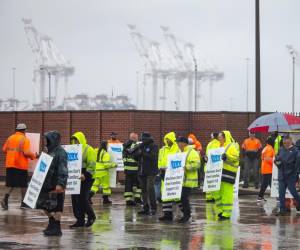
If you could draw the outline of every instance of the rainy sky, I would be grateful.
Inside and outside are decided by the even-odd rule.
[[[86,93],[92,96],[99,94],[127,94],[133,103],[137,103],[136,98],[139,94],[138,108],[151,109],[151,79],[147,79],[145,108],[142,102],[142,86],[145,62],[138,54],[133,44],[126,25],[135,23],[142,34],[160,43],[163,50],[167,48],[160,25],[168,26],[179,39],[193,43],[196,49],[196,55],[200,66],[203,60],[224,72],[224,79],[214,84],[211,108],[207,81],[201,84],[201,98],[199,102],[200,110],[223,110],[246,111],[246,58],[250,58],[249,65],[249,110],[254,110],[255,71],[254,20],[254,0],[102,0],[0,0],[0,30],[1,34],[0,51],[0,98],[8,98],[12,96],[12,67],[16,67],[16,81],[17,87],[16,96],[20,99],[33,100],[32,76],[35,65],[34,57],[26,40],[22,18],[31,18],[35,27],[44,34],[50,36],[64,56],[75,68],[75,73],[69,80],[70,95]],[[299,14],[300,0],[262,0],[261,5],[261,63],[262,111],[291,111],[292,62],[286,47],[288,43],[300,50]],[[175,94],[174,80],[167,81],[167,109],[174,110]],[[181,97],[180,110],[188,110],[188,101],[187,82],[183,80],[181,84],[180,99]],[[299,86],[300,72],[298,64],[296,70],[296,111],[300,110],[300,95]],[[159,81],[158,108],[161,108],[161,81]],[[137,94],[137,82],[140,87]]]

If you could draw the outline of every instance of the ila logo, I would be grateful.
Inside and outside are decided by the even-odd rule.
[[[216,163],[220,161],[221,161],[221,155],[211,155],[211,157],[212,163]]]
[[[122,148],[116,147],[111,147],[111,150],[114,152],[122,152],[121,149]]]
[[[74,161],[78,160],[78,153],[73,152],[69,152],[67,153],[68,161]]]
[[[171,160],[171,168],[174,169],[182,167],[181,166],[181,160]]]
[[[39,167],[39,171],[44,173],[46,171],[47,165],[44,161],[41,161]]]

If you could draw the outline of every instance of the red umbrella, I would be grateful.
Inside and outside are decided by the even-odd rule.
[[[279,113],[271,113],[273,114],[264,115],[256,119],[248,128],[248,130],[255,133],[256,132],[261,132],[266,133],[276,131],[283,132],[293,130],[300,129],[300,117],[294,116],[294,115]]]

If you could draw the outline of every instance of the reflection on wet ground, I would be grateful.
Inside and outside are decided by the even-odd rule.
[[[205,204],[203,198],[195,195],[192,200],[193,208],[193,219],[191,223],[182,225],[175,222],[171,223],[162,223],[158,222],[159,215],[148,217],[136,215],[139,208],[126,207],[122,195],[118,194],[113,196],[113,205],[105,208],[100,202],[99,196],[94,199],[94,207],[98,218],[92,228],[71,230],[67,227],[74,221],[71,210],[70,199],[66,201],[65,210],[62,224],[63,228],[63,234],[61,238],[56,237],[48,238],[43,236],[42,231],[47,223],[47,219],[40,210],[21,210],[16,196],[11,201],[9,211],[0,211],[0,249],[300,249],[300,217],[293,209],[291,215],[277,218],[273,213],[276,206],[276,200],[270,199],[266,203],[258,205],[256,201],[256,196],[241,196],[235,205],[232,221],[217,222],[213,204]]]

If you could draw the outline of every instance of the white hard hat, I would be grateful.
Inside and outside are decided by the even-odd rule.
[[[16,130],[26,130],[27,128],[26,124],[24,123],[19,123],[16,128]]]

